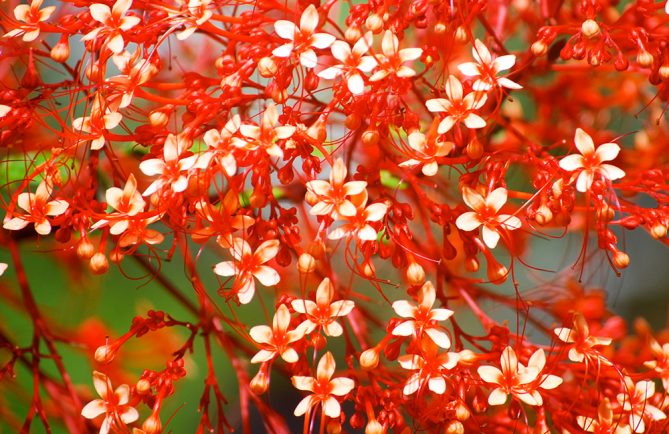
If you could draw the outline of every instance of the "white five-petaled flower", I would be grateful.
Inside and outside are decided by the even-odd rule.
[[[223,277],[237,276],[232,290],[237,294],[240,303],[247,304],[251,301],[255,292],[255,285],[254,278],[266,286],[272,286],[277,284],[280,280],[280,276],[278,272],[271,267],[264,264],[274,258],[278,252],[280,244],[278,240],[269,240],[262,242],[254,252],[248,242],[241,238],[234,238],[231,243],[230,252],[235,261],[224,261],[217,264],[214,268],[214,273]]]
[[[318,327],[321,327],[327,336],[340,336],[343,332],[343,328],[336,320],[337,317],[342,317],[348,315],[355,306],[353,301],[349,300],[341,300],[333,301],[334,295],[334,287],[330,279],[326,277],[322,280],[317,289],[316,294],[315,301],[303,299],[292,300],[291,305],[296,312],[307,315],[307,318],[297,328],[304,330],[304,334],[309,334]]]
[[[13,12],[16,20],[25,23],[5,34],[4,37],[14,37],[22,35],[22,41],[27,42],[33,41],[39,36],[40,30],[39,23],[47,20],[53,13],[56,9],[56,6],[50,6],[40,9],[44,0],[32,0],[30,5],[22,4],[15,7]]]
[[[48,217],[53,217],[61,215],[65,213],[69,205],[68,201],[61,199],[53,200],[49,201],[52,191],[52,186],[46,181],[42,181],[38,186],[35,193],[25,192],[19,194],[16,202],[17,206],[28,213],[11,218],[6,217],[2,227],[9,230],[20,230],[27,226],[31,221],[34,225],[35,231],[41,235],[48,235],[51,231],[51,224]]]
[[[377,54],[376,57],[380,68],[368,79],[372,82],[380,81],[390,75],[394,75],[399,78],[404,78],[416,76],[415,70],[403,64],[421,57],[422,53],[422,49],[418,48],[409,48],[399,49],[399,40],[390,30],[386,30],[383,36],[381,46],[383,54]]]
[[[409,370],[418,370],[409,377],[403,389],[403,394],[408,396],[414,393],[420,389],[427,383],[428,389],[434,393],[440,395],[446,392],[446,383],[442,370],[451,370],[456,366],[459,360],[459,354],[454,352],[450,352],[440,355],[434,354],[434,358],[428,361],[419,355],[413,354],[407,354],[399,357],[398,361],[402,368]]]
[[[81,411],[81,415],[89,419],[93,419],[105,413],[105,418],[102,423],[99,433],[106,434],[119,428],[117,424],[120,422],[127,424],[134,422],[139,418],[139,414],[136,409],[129,405],[130,388],[125,383],[114,390],[108,377],[102,373],[95,371],[93,373],[93,380],[94,386],[101,399],[96,399],[88,403]]]
[[[512,230],[519,229],[522,224],[519,218],[512,215],[502,214],[497,214],[507,200],[507,190],[501,186],[491,192],[484,198],[480,193],[466,186],[463,189],[463,200],[473,211],[466,212],[460,215],[456,221],[456,226],[463,231],[472,231],[483,225],[482,234],[484,243],[490,248],[495,248],[500,238],[500,228],[508,230]]]
[[[145,175],[150,176],[161,175],[143,192],[143,196],[149,196],[168,184],[174,193],[179,193],[185,191],[188,185],[189,171],[201,167],[195,163],[206,164],[205,159],[199,160],[197,154],[182,158],[181,154],[185,152],[191,146],[192,142],[182,134],[176,135],[170,133],[165,140],[163,148],[163,158],[155,158],[142,161],[139,166],[140,169]]]
[[[393,310],[401,317],[407,319],[398,324],[392,331],[392,334],[396,336],[412,336],[419,337],[424,333],[438,346],[445,349],[450,348],[451,344],[448,334],[441,330],[437,324],[440,321],[444,321],[453,315],[453,311],[443,308],[432,308],[436,299],[436,291],[431,281],[426,281],[420,289],[418,306],[404,300],[395,301],[392,305]]]
[[[306,183],[306,189],[318,199],[310,211],[311,215],[330,215],[334,218],[341,216],[350,217],[356,215],[358,209],[351,201],[349,197],[363,193],[366,189],[367,183],[364,181],[353,181],[345,182],[347,175],[347,169],[342,158],[337,158],[334,162],[330,175],[330,181],[320,180],[313,180]]]
[[[592,137],[580,128],[577,128],[574,140],[576,147],[580,153],[569,155],[561,159],[559,163],[560,167],[567,171],[579,171],[576,183],[576,189],[580,192],[585,192],[591,187],[596,175],[599,175],[612,182],[625,176],[625,172],[619,168],[610,164],[602,164],[602,162],[614,160],[620,152],[620,146],[614,143],[606,143],[599,145],[596,150]]]
[[[488,365],[480,366],[477,371],[480,377],[488,383],[495,384],[497,387],[491,391],[488,400],[489,405],[501,405],[505,403],[509,394],[532,406],[543,406],[543,398],[537,389],[541,388],[547,390],[557,388],[563,381],[561,377],[550,374],[540,375],[544,368],[546,361],[545,354],[542,349],[535,351],[529,360],[527,367],[520,363],[513,348],[509,346],[503,350],[500,359],[501,369]]]
[[[105,133],[119,125],[122,119],[121,113],[107,109],[93,108],[91,111],[91,115],[77,118],[72,121],[72,128],[77,132],[84,132],[91,136],[80,139],[80,141],[91,140],[91,150],[98,150],[103,148],[105,141]]]
[[[200,26],[210,19],[213,15],[213,12],[208,8],[212,0],[188,0],[187,9],[188,15],[180,21],[185,25],[185,29],[177,33],[177,40],[184,40],[191,36],[197,29]]]
[[[288,308],[282,304],[277,310],[273,318],[272,327],[264,325],[254,326],[249,332],[252,339],[261,345],[261,349],[257,352],[251,360],[251,363],[257,363],[266,362],[279,356],[288,363],[294,363],[298,361],[300,355],[289,345],[299,340],[304,336],[304,330],[299,328],[294,330],[289,330],[291,318]]]
[[[220,165],[228,176],[233,176],[237,170],[236,160],[233,151],[233,141],[232,139],[239,129],[241,125],[241,120],[239,115],[234,115],[229,119],[221,130],[213,129],[207,131],[204,135],[203,139],[205,143],[209,148],[206,152],[210,154],[213,159]]]
[[[94,20],[103,25],[94,29],[83,37],[82,41],[94,40],[99,35],[103,34],[107,36],[106,43],[107,48],[114,54],[118,54],[123,51],[125,44],[121,31],[127,31],[140,23],[141,19],[135,16],[123,16],[130,8],[132,4],[132,0],[116,0],[112,8],[105,4],[95,3],[89,6],[90,13]]]
[[[334,42],[336,38],[330,34],[324,33],[314,33],[319,23],[318,11],[314,5],[309,5],[303,12],[300,19],[300,24],[299,29],[292,21],[279,20],[274,23],[274,27],[277,34],[282,38],[291,41],[273,49],[272,55],[283,58],[290,57],[293,51],[299,54],[300,62],[305,68],[314,68],[317,64],[317,55],[312,48],[324,49],[330,47]]]
[[[341,405],[336,397],[346,396],[355,386],[354,380],[344,377],[340,377],[332,379],[336,366],[334,358],[330,352],[326,352],[321,358],[318,364],[316,377],[294,376],[291,379],[293,386],[300,390],[312,392],[312,394],[304,398],[297,406],[294,412],[295,416],[301,416],[308,412],[313,407],[320,403],[324,414],[329,417],[336,418],[340,416],[341,412]]]
[[[629,412],[629,425],[635,433],[645,433],[647,420],[654,421],[666,419],[666,414],[660,409],[650,403],[650,399],[655,395],[655,384],[653,381],[645,380],[640,381],[635,384],[630,377],[625,377],[625,385],[626,389],[624,393],[618,393],[617,398],[618,402],[625,411]]]
[[[100,220],[92,226],[92,229],[96,229],[105,225],[111,221],[110,228],[110,234],[115,235],[119,235],[127,230],[131,221],[130,217],[134,216],[143,211],[145,206],[145,202],[141,195],[137,190],[137,181],[131,172],[123,189],[116,187],[110,187],[106,192],[105,196],[108,205],[116,211],[108,215],[108,218]]]
[[[428,139],[425,135],[416,131],[409,134],[407,138],[408,143],[413,151],[413,158],[405,161],[399,164],[400,167],[412,167],[420,165],[422,173],[426,176],[433,176],[437,173],[439,166],[437,162],[437,158],[447,155],[454,147],[454,142],[449,142],[439,141],[432,137]]]
[[[377,239],[377,232],[370,223],[378,222],[382,220],[387,212],[389,206],[384,203],[375,203],[365,207],[367,200],[366,189],[361,194],[354,197],[357,199],[356,214],[352,216],[339,216],[347,222],[345,223],[328,234],[328,238],[332,240],[337,240],[345,237],[354,236],[363,241],[373,241]]]
[[[486,126],[486,121],[474,112],[483,106],[487,100],[487,96],[483,93],[477,92],[471,92],[464,96],[462,82],[456,77],[452,75],[447,79],[445,90],[447,98],[438,98],[427,100],[426,105],[429,111],[435,113],[443,112],[447,114],[441,121],[438,127],[438,134],[444,134],[449,131],[456,123],[463,122],[468,129],[479,129]]]
[[[274,157],[283,158],[283,150],[275,141],[289,138],[295,133],[296,127],[291,125],[279,125],[278,121],[279,117],[278,111],[275,104],[269,104],[263,114],[260,126],[249,124],[240,124],[239,129],[244,138],[233,137],[233,142],[234,146],[251,151],[258,149],[264,149],[267,154]]]
[[[582,362],[586,359],[594,358],[604,363],[608,363],[604,357],[599,354],[599,351],[593,348],[597,346],[606,346],[612,343],[612,338],[602,337],[597,337],[590,335],[589,327],[586,320],[582,314],[578,313],[574,316],[574,329],[563,327],[555,328],[554,332],[560,340],[571,345],[568,354],[568,358],[574,362]]]
[[[515,63],[516,59],[516,55],[505,55],[493,58],[489,50],[480,40],[476,39],[472,50],[472,54],[477,63],[469,62],[458,65],[458,69],[466,76],[473,77],[478,77],[473,86],[473,91],[487,91],[493,87],[498,86],[513,89],[520,89],[523,87],[518,84],[505,77],[497,77],[498,72],[510,69]]]
[[[609,398],[603,398],[598,407],[597,419],[580,415],[576,416],[577,424],[585,431],[600,434],[631,434],[632,432],[631,428],[627,425],[622,423],[619,417],[614,418],[614,414]]]
[[[354,44],[353,48],[347,43],[343,41],[336,41],[332,44],[331,49],[333,57],[340,61],[341,64],[327,68],[317,74],[321,78],[332,80],[338,76],[343,74],[347,82],[347,87],[352,94],[358,95],[363,93],[365,84],[361,72],[368,73],[377,65],[376,59],[372,56],[364,56],[368,51],[372,42],[372,33],[368,32]]]

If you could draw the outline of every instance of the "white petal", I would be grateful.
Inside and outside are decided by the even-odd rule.
[[[460,229],[464,231],[471,231],[477,229],[481,224],[480,220],[476,212],[465,212],[459,216],[456,220],[456,226]]]
[[[415,331],[415,323],[412,319],[408,321],[405,321],[396,326],[393,330],[391,335],[398,336],[412,336]]]
[[[253,274],[263,285],[268,287],[278,284],[280,280],[280,276],[278,272],[269,266],[261,265],[254,270]]]
[[[599,169],[602,174],[608,179],[612,181],[625,177],[625,172],[621,169],[615,166],[608,164],[602,164]]]
[[[477,115],[473,113],[469,113],[465,119],[464,120],[465,125],[469,128],[472,129],[478,129],[483,128],[486,126],[486,122],[484,119]]]
[[[570,171],[574,171],[580,169],[584,167],[584,160],[582,155],[577,154],[573,154],[565,157],[560,160],[559,165],[563,170]]]
[[[294,47],[292,43],[288,43],[275,48],[272,52],[274,56],[282,58],[286,58],[290,57]]]
[[[416,308],[406,300],[398,300],[400,301],[395,301],[392,305],[393,310],[401,317],[406,318],[414,318]]]
[[[428,328],[425,332],[432,340],[436,345],[442,348],[447,349],[451,347],[451,342],[448,336],[445,332],[438,330],[434,328]]]
[[[336,41],[332,44],[331,49],[332,55],[337,59],[343,63],[351,56],[351,48],[347,42],[341,41]]]
[[[574,141],[577,148],[582,155],[588,155],[594,153],[595,150],[594,143],[590,135],[580,128],[576,129]]]
[[[336,38],[330,34],[324,33],[317,33],[312,36],[311,46],[320,49],[324,49],[329,47],[335,42]]]
[[[276,32],[281,38],[290,40],[294,40],[295,32],[298,30],[295,24],[292,22],[284,20],[279,20],[274,23],[274,27]],[[283,55],[278,57],[284,57]]]
[[[490,228],[488,225],[484,225],[482,231],[482,235],[484,243],[491,249],[496,247],[500,238],[500,234],[493,228]]]
[[[309,49],[300,54],[300,62],[304,67],[308,68],[312,68],[316,67],[317,63],[317,56],[316,54],[313,50]]]
[[[515,64],[516,60],[516,55],[505,55],[496,58],[492,63],[493,67],[497,72],[509,69]]]
[[[443,377],[439,376],[440,377],[433,377],[429,379],[428,384],[428,388],[433,392],[440,395],[446,392],[446,383]]]
[[[349,76],[347,80],[347,86],[349,90],[352,94],[357,95],[364,93],[364,85],[365,87],[364,81],[361,75],[353,73]]]

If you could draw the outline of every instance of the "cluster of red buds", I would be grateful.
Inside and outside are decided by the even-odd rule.
[[[12,258],[1,267],[0,305],[25,314],[34,329],[29,343],[0,326],[0,386],[25,387],[28,414],[13,413],[0,403],[0,417],[18,432],[28,433],[38,420],[48,431],[60,424],[73,433],[167,433],[172,415],[163,409],[191,372],[190,355],[201,352],[205,375],[198,407],[185,404],[178,412],[192,412],[192,432],[254,431],[253,406],[268,432],[340,433],[362,430],[366,433],[660,433],[669,431],[669,330],[654,331],[641,319],[631,327],[607,307],[607,294],[591,276],[603,265],[618,275],[636,259],[625,252],[624,232],[640,229],[669,246],[669,129],[665,114],[669,98],[669,2],[650,0],[369,0],[365,2],[298,0],[286,3],[269,0],[118,0],[82,1],[3,0],[0,9],[0,153],[3,171],[1,244]],[[35,288],[24,251],[36,247],[78,276],[139,268],[181,311],[151,310],[134,318],[123,335],[115,339],[76,334],[44,305],[42,288]],[[122,368],[125,347],[135,342],[157,348],[172,328],[186,336],[161,360],[162,372],[140,358],[143,374],[131,378]],[[61,354],[64,347],[88,349],[96,400]],[[278,411],[269,395],[277,376],[291,382],[298,400],[292,414]],[[564,264],[547,263],[539,249],[547,244],[575,253]],[[128,273],[127,285],[113,288],[116,297],[131,300],[138,284]],[[236,372],[236,384],[222,384],[218,375],[224,369]],[[17,370],[25,370],[33,386],[14,381]],[[174,271],[185,275],[186,286],[173,282]],[[528,281],[540,273],[540,292]]]

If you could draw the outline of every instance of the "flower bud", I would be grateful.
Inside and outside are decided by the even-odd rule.
[[[505,279],[508,273],[508,269],[504,265],[500,264],[494,264],[489,266],[487,272],[488,279],[492,282],[499,283]]]
[[[379,362],[379,352],[376,346],[366,350],[360,355],[359,361],[362,367],[369,370],[373,369],[377,367]]]
[[[448,434],[464,434],[465,430],[463,424],[459,421],[455,420],[450,422],[446,428],[445,433]]]
[[[369,261],[365,261],[362,265],[362,274],[369,278],[373,277],[375,274],[375,268],[373,264]]]
[[[661,239],[667,236],[667,226],[666,226],[659,223],[654,225],[653,225],[650,232],[652,237],[655,239]]]
[[[367,129],[362,135],[362,141],[364,145],[369,146],[373,146],[377,144],[379,140],[380,135],[376,129]]]
[[[316,264],[315,258],[311,254],[307,253],[302,253],[298,259],[298,271],[305,274],[313,272],[315,268]]]
[[[534,218],[536,222],[540,225],[544,225],[550,222],[553,218],[553,214],[549,207],[544,204],[542,204],[537,210]]]
[[[81,238],[77,245],[77,251],[76,249],[77,254],[80,259],[90,259],[95,253],[95,248],[88,238]]]
[[[411,262],[406,271],[406,277],[408,281],[411,285],[421,285],[425,280],[426,276],[424,268],[416,262]]]
[[[467,33],[464,27],[459,25],[456,29],[455,34],[455,38],[458,42],[463,43],[467,41]]]
[[[636,59],[637,63],[641,66],[646,67],[651,67],[653,63],[654,59],[653,55],[646,50],[645,49],[641,49],[638,53]]]
[[[592,38],[600,33],[600,28],[597,22],[591,19],[586,19],[582,24],[581,29],[581,33],[587,38]]]
[[[137,383],[135,387],[137,392],[140,394],[145,394],[150,391],[151,387],[151,383],[148,380],[144,379],[140,379]]]
[[[100,252],[96,252],[90,259],[89,266],[94,274],[104,274],[108,269],[109,265],[108,260],[104,253]]]
[[[435,24],[434,28],[434,32],[440,35],[444,34],[446,32],[447,28],[445,24],[441,22],[439,22]]]
[[[169,114],[164,111],[160,109],[155,110],[151,111],[148,118],[150,123],[153,127],[160,128],[166,126],[169,120]]]
[[[250,388],[252,392],[258,395],[265,393],[268,389],[269,385],[269,377],[263,365],[258,372],[249,383]]]
[[[613,258],[613,262],[616,267],[622,269],[622,268],[626,268],[629,264],[630,260],[629,255],[624,252],[617,250],[614,254]]]
[[[375,419],[371,419],[368,423],[365,428],[365,434],[382,434],[386,432],[382,424],[378,422],[379,421]]]
[[[342,430],[341,422],[336,419],[332,419],[327,423],[326,430],[327,434],[339,434],[343,431]]]
[[[345,124],[346,128],[350,130],[354,130],[360,127],[361,123],[361,119],[359,115],[353,113],[349,115],[348,115],[345,120]]]
[[[148,418],[146,419],[142,426],[142,428],[146,434],[158,434],[161,432],[162,426],[159,416],[157,414],[153,414]]]
[[[347,27],[344,34],[345,39],[350,43],[354,44],[356,42],[362,37],[362,32],[359,27],[351,26],[352,27]]]
[[[470,257],[465,260],[464,265],[466,271],[471,272],[475,272],[479,270],[480,265],[478,261],[475,257]]]
[[[466,145],[465,151],[468,157],[473,160],[479,160],[483,154],[484,149],[483,146],[478,139],[474,138]]]
[[[664,64],[659,68],[658,72],[660,76],[664,79],[668,79],[669,77],[669,66],[668,64]]]
[[[384,23],[382,17],[375,13],[371,13],[368,17],[365,22],[365,26],[374,33],[378,33],[382,30]]]
[[[101,364],[108,364],[114,359],[116,355],[117,349],[114,345],[105,344],[97,348],[94,355],[94,359]]]
[[[531,46],[531,50],[534,56],[540,57],[546,54],[548,50],[548,46],[543,40],[539,40],[534,42]]]
[[[278,68],[275,61],[270,57],[262,57],[258,62],[257,68],[261,76],[265,78],[269,78],[274,76],[277,72]]]
[[[69,57],[70,53],[69,43],[67,36],[62,36],[58,43],[52,48],[50,52],[50,56],[53,60],[57,62],[62,63],[66,62]]]
[[[456,405],[455,411],[455,415],[456,419],[460,421],[464,421],[468,419],[471,415],[471,413],[467,407],[461,403],[460,403]]]

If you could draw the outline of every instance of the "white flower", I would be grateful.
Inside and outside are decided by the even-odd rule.
[[[364,80],[360,72],[370,72],[377,64],[376,58],[369,56],[362,56],[368,51],[372,41],[372,33],[368,32],[354,44],[352,50],[349,44],[343,41],[335,41],[331,47],[332,54],[341,64],[327,68],[316,75],[325,79],[333,79],[340,75],[344,75],[347,81],[347,87],[352,94],[357,95],[364,93]]]
[[[486,123],[484,119],[474,112],[482,107],[487,100],[487,95],[476,92],[471,92],[464,96],[462,83],[455,76],[451,75],[448,79],[445,86],[445,90],[447,98],[439,98],[431,99],[426,101],[426,106],[430,112],[445,112],[447,115],[440,123],[438,127],[438,134],[444,134],[449,131],[456,123],[460,122],[464,123],[467,128],[474,129],[479,129],[485,127]]]
[[[495,248],[500,238],[500,228],[508,230],[515,230],[520,228],[522,224],[519,218],[511,215],[503,214],[497,214],[507,200],[507,190],[501,186],[488,194],[485,198],[475,190],[465,186],[463,189],[463,200],[473,211],[463,213],[456,219],[456,226],[463,231],[472,231],[483,225],[482,234],[483,240],[490,249]]]
[[[511,89],[520,89],[523,87],[518,84],[505,77],[497,77],[498,72],[510,69],[515,63],[516,59],[516,55],[506,55],[493,58],[489,50],[480,40],[476,39],[472,51],[473,56],[477,63],[469,62],[458,65],[458,68],[464,75],[472,77],[479,77],[473,84],[473,91],[487,91],[494,86],[505,87]]]
[[[569,171],[580,171],[576,183],[576,189],[580,192],[585,192],[591,187],[595,177],[599,173],[603,178],[613,181],[621,178],[625,176],[625,172],[618,167],[608,164],[602,164],[602,162],[614,160],[620,152],[620,146],[614,143],[606,143],[599,145],[596,149],[592,138],[584,130],[577,128],[574,140],[576,147],[581,155],[575,154],[569,155],[561,159],[559,164],[562,169]]]
[[[334,42],[336,38],[330,34],[324,33],[314,33],[319,23],[318,11],[314,5],[309,5],[301,15],[299,29],[293,22],[284,20],[279,20],[274,23],[274,27],[277,34],[282,38],[291,41],[274,49],[272,54],[277,57],[285,58],[289,57],[293,51],[298,52],[300,59],[300,63],[307,68],[314,68],[317,64],[317,56],[312,48],[324,49],[330,47]]]

